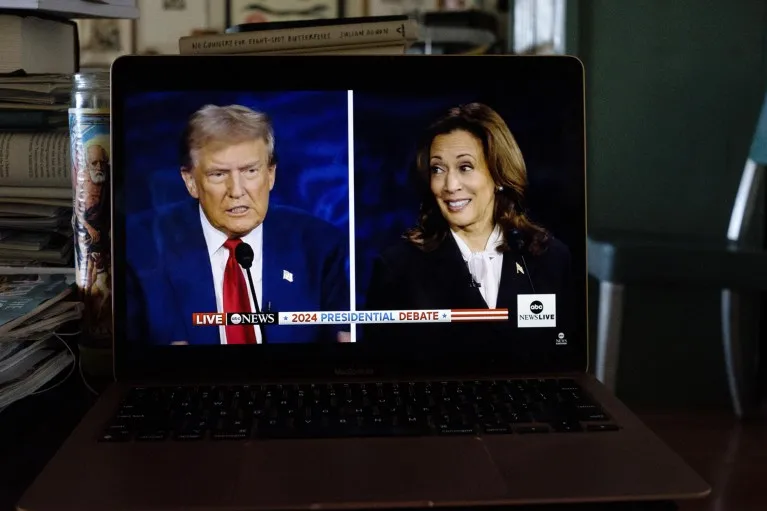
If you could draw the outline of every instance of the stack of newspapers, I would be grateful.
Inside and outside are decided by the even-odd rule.
[[[61,275],[0,275],[0,410],[18,400],[41,391],[60,380],[59,375],[68,368],[72,373],[74,354],[59,333],[64,325],[82,317],[83,303],[72,301],[73,277]]]
[[[73,206],[73,183],[71,177],[70,141],[67,112],[70,103],[73,78],[79,67],[77,26],[73,21],[48,16],[38,12],[2,11],[0,1],[0,273],[13,273],[26,267],[46,267],[64,272],[73,270],[73,236],[71,226]]]

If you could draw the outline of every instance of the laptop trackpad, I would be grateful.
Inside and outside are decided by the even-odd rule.
[[[404,502],[412,504],[441,503],[498,497],[506,494],[506,487],[481,439],[470,437],[393,438],[280,441],[254,442],[247,447],[234,503],[238,505],[302,507],[355,503],[363,508],[365,504]]]

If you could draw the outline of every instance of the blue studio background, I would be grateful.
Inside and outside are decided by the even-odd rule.
[[[162,208],[189,198],[180,173],[179,148],[180,138],[190,115],[206,104],[226,105],[239,104],[267,113],[271,118],[275,133],[275,151],[278,161],[275,186],[270,195],[270,204],[279,204],[300,208],[338,227],[348,239],[349,232],[347,98],[347,91],[231,92],[174,92],[137,93],[128,99],[125,106],[126,165],[125,172],[125,208],[128,215]],[[127,234],[127,243],[143,243]]]
[[[354,112],[356,268],[356,298],[358,307],[363,307],[373,261],[380,251],[397,242],[406,229],[416,224],[419,206],[413,179],[416,145],[423,130],[451,107],[474,101],[482,102],[494,109],[504,118],[521,149],[526,162],[529,184],[525,199],[529,215],[571,248],[574,268],[586,266],[581,253],[572,247],[580,247],[585,241],[584,226],[570,220],[583,214],[584,195],[583,152],[581,104],[562,92],[563,83],[535,83],[531,80],[518,79],[472,92],[379,93],[354,91]]]

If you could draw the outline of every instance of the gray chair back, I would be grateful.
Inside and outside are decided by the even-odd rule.
[[[728,240],[739,245],[748,232],[753,220],[757,203],[764,187],[764,174],[767,161],[767,95],[766,95],[750,150],[743,172],[731,214],[727,235]]]

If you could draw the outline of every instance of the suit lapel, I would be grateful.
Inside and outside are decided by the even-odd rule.
[[[197,214],[196,203],[191,212],[185,210],[176,216],[176,222],[171,221],[170,226],[176,226],[171,230],[165,229],[166,235],[170,234],[167,249],[168,258],[165,263],[169,280],[174,292],[177,306],[182,316],[189,344],[216,344],[220,341],[218,328],[201,328],[192,326],[192,313],[197,312],[213,312],[217,311],[211,265],[205,240],[199,220],[189,220]]]
[[[262,272],[262,302],[261,307],[264,311],[268,310],[275,311],[285,310],[285,298],[291,294],[291,280],[294,275],[289,263],[285,258],[290,252],[285,244],[284,239],[268,222],[264,222],[263,227]]]
[[[511,251],[504,253],[503,258],[501,276],[497,300],[496,308],[507,308],[516,310],[516,295],[520,292],[518,281],[519,277],[524,277],[524,275],[517,274],[517,270],[516,266],[517,262],[516,254]]]
[[[275,229],[275,223],[263,222],[262,268],[262,304],[260,304],[262,311],[270,311],[274,312],[289,311],[291,300],[286,299],[291,296],[291,292],[295,292],[291,280],[295,269],[290,267],[289,261],[284,260],[290,252],[285,240],[286,236],[280,236],[279,229]],[[278,335],[281,339],[285,334],[290,333],[290,328],[280,327],[276,325],[267,325],[266,330],[268,341],[273,342]]]
[[[478,288],[471,286],[472,280],[469,270],[452,235],[448,233],[439,247],[432,252],[428,266],[432,272],[432,280],[436,285],[442,297],[449,300],[450,308],[462,308],[471,309],[488,308]]]
[[[534,267],[532,262],[528,265],[524,264],[522,257],[515,252],[509,251],[504,254],[502,269],[502,273],[499,288],[499,294],[497,302],[499,308],[510,307],[516,307],[516,295],[521,294],[528,294],[535,293],[530,283],[533,276],[528,274],[529,268]]]
[[[508,325],[516,326],[517,308],[517,294],[529,294],[534,292],[530,283],[531,275],[528,275],[528,267],[524,264],[521,256],[515,251],[509,251],[504,253],[501,278],[499,288],[497,303],[497,308],[506,308],[509,312],[509,321]],[[495,327],[503,327],[504,323],[496,323]]]

